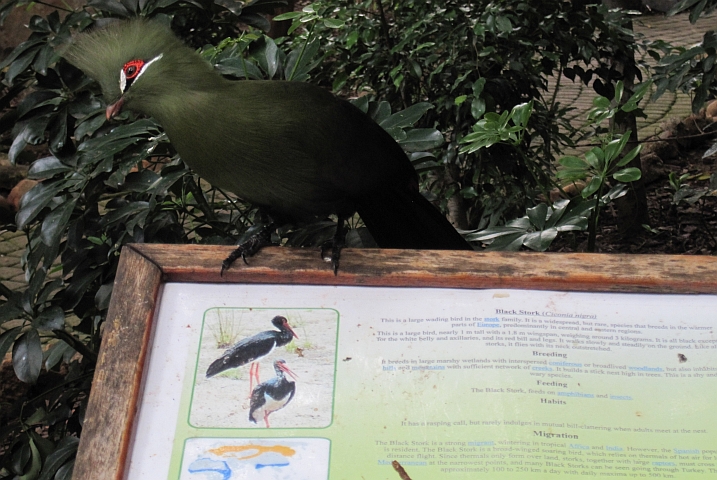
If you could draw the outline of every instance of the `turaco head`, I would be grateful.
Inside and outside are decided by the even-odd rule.
[[[141,19],[114,22],[105,27],[76,35],[68,46],[60,53],[69,62],[85,72],[89,76],[99,82],[108,105],[106,115],[109,120],[125,108],[156,117],[160,113],[170,114],[173,105],[177,105],[194,90],[205,88],[221,78],[199,55],[180,41],[169,28],[158,22]]]

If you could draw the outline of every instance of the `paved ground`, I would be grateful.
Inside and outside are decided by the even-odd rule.
[[[681,15],[669,18],[659,15],[643,17],[635,23],[635,30],[650,39],[661,39],[677,45],[692,45],[701,41],[704,31],[717,27],[717,13],[701,19],[694,25],[690,24],[686,15]],[[684,94],[674,94],[667,92],[657,101],[648,105],[645,109],[648,119],[638,119],[639,137],[645,138],[661,132],[660,124],[673,117],[683,118],[691,113],[690,98]],[[21,288],[25,283],[23,271],[20,267],[20,259],[25,249],[26,241],[24,234],[17,232],[0,233],[0,281],[11,289]],[[561,104],[576,107],[569,118],[576,125],[583,124],[595,93],[591,88],[563,77],[557,99]]]
[[[643,35],[648,39],[653,40],[661,39],[674,45],[685,46],[690,46],[700,42],[706,30],[717,28],[717,12],[702,18],[694,25],[690,24],[687,15],[680,15],[672,17],[666,17],[662,15],[652,15],[642,17],[634,23],[634,30]],[[684,118],[691,113],[691,98],[686,94],[679,94],[667,92],[656,101],[649,104],[644,108],[647,118],[638,118],[638,133],[640,140],[660,133],[662,124],[668,119],[674,117]],[[565,77],[562,77],[557,100],[564,106],[571,106],[575,108],[568,117],[574,126],[579,126],[585,124],[587,112],[592,107],[592,101],[596,94],[592,87],[583,85],[580,81],[573,82]],[[656,63],[648,56],[647,61],[653,64]]]
[[[24,252],[26,244],[26,238],[23,232],[7,232],[0,235],[0,280],[4,285],[13,290],[21,288],[26,284],[24,273],[20,266],[20,259]]]

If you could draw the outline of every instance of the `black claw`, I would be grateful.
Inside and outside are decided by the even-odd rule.
[[[333,271],[336,277],[338,274],[340,254],[341,250],[345,244],[345,239],[347,231],[345,227],[345,217],[340,216],[337,223],[337,228],[335,233],[331,240],[325,242],[321,247],[321,257],[324,261],[327,257],[327,252],[330,246],[331,250],[331,254],[330,259]]]
[[[339,263],[340,253],[342,246],[340,245],[335,245],[332,252],[331,261],[334,271],[334,275],[337,276],[339,267]]]
[[[263,227],[260,231],[253,235],[247,240],[239,245],[237,247],[222,263],[220,274],[222,277],[224,273],[238,258],[242,258],[243,262],[248,265],[247,257],[253,256],[256,253],[264,246],[271,245],[271,233],[275,226],[274,224],[270,224]]]

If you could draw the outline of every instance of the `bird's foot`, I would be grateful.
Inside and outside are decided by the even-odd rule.
[[[328,262],[330,261],[335,275],[337,275],[338,270],[339,266],[340,252],[343,247],[343,244],[338,244],[333,240],[324,243],[321,247],[321,258]],[[330,255],[328,254],[330,249]]]
[[[248,266],[247,258],[252,256],[258,252],[263,247],[272,244],[271,239],[271,234],[275,227],[275,224],[269,224],[262,227],[260,231],[253,235],[247,240],[239,245],[237,247],[222,263],[220,276],[240,257]]]
[[[341,250],[345,245],[345,241],[347,230],[345,227],[345,218],[339,215],[336,232],[331,240],[324,243],[321,247],[321,258],[326,261],[330,261],[335,275],[338,273],[340,254]],[[331,254],[329,257],[328,253],[329,247],[331,250]]]

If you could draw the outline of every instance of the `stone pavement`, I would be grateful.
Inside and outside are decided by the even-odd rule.
[[[653,40],[661,39],[674,45],[683,46],[691,46],[702,41],[704,33],[708,30],[717,28],[717,11],[710,15],[699,19],[695,25],[690,24],[687,14],[668,17],[661,15],[648,15],[640,17],[634,21],[634,30],[648,39]],[[674,117],[683,118],[691,114],[691,100],[688,94],[665,92],[657,101],[647,104],[644,108],[647,118],[637,118],[638,135],[641,140],[658,134],[662,131],[661,125],[667,120]],[[574,82],[562,76],[557,100],[564,106],[570,106],[576,109],[568,114],[568,119],[576,128],[585,124],[588,110],[592,107],[592,101],[596,94],[591,86],[585,86],[578,79]],[[655,63],[651,57],[645,55],[641,58],[651,64]],[[647,76],[642,79],[647,81]]]
[[[690,24],[687,15],[680,15],[668,18],[662,15],[648,15],[635,20],[634,29],[649,39],[661,39],[676,45],[689,46],[700,42],[705,31],[717,28],[717,11],[711,15],[700,19],[694,26]],[[660,133],[662,124],[671,117],[683,118],[691,113],[690,99],[688,95],[666,92],[661,98],[645,107],[647,119],[638,119],[638,132],[641,139]],[[20,259],[24,252],[26,241],[25,235],[21,232],[0,233],[0,281],[12,290],[25,286],[24,273],[20,266]],[[571,106],[575,108],[569,118],[575,126],[584,125],[587,112],[592,107],[592,101],[596,94],[593,89],[563,77],[557,99],[564,106]]]
[[[27,243],[25,234],[22,232],[5,232],[0,235],[0,282],[12,290],[19,289],[26,285],[24,272],[20,266],[20,261],[25,249]]]

